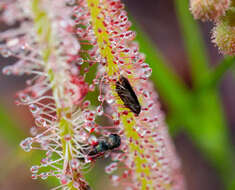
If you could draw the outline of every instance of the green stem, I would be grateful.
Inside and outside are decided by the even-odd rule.
[[[204,82],[204,77],[208,75],[209,69],[209,64],[208,57],[206,49],[205,44],[203,41],[199,28],[196,21],[193,18],[189,10],[189,1],[187,0],[175,0],[176,13],[181,29],[186,51],[187,51],[188,59],[191,69],[193,80],[195,87],[196,88],[200,87],[205,81]]]
[[[232,56],[228,57],[227,57],[214,69],[213,70],[210,75],[210,79],[207,81],[209,81],[208,86],[207,88],[211,88],[216,87],[219,82],[224,75],[228,70],[234,66],[235,62],[235,57],[230,57]]]

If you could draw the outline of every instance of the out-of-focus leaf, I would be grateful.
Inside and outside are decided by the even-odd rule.
[[[185,126],[185,131],[190,135],[194,142],[197,145],[204,155],[218,171],[228,188],[229,189],[230,184],[234,183],[235,169],[233,162],[234,162],[234,151],[229,138],[227,127],[223,111],[218,94],[217,89],[208,89],[198,94],[197,91],[208,84],[214,83],[223,73],[226,67],[232,64],[225,61],[225,65],[221,65],[222,69],[211,75],[208,65],[207,57],[203,41],[199,31],[199,28],[189,11],[189,7],[188,0],[175,0],[176,11],[181,27],[186,49],[193,75],[193,79],[195,83],[194,103],[191,109],[192,116],[184,119],[180,118],[182,121],[182,125]]]
[[[0,103],[0,134],[1,138],[5,140],[5,141],[11,145],[15,146],[17,145],[18,147],[19,142],[23,139],[25,135],[23,133],[17,126],[16,122],[15,121],[15,117],[13,116],[11,117],[9,116],[13,114],[9,114],[6,108],[4,108]]]
[[[188,56],[188,60],[190,64],[193,79],[195,87],[197,87],[204,83],[204,78],[208,73],[208,56],[206,52],[205,44],[204,43],[198,26],[196,22],[193,18],[189,10],[189,1],[187,0],[175,0],[174,3],[175,1],[176,14],[179,21],[179,25],[181,26],[182,36],[182,38],[184,42],[186,51]]]
[[[214,88],[219,84],[219,82],[224,75],[228,70],[232,68],[232,66],[235,66],[235,57],[233,56],[227,56],[229,57],[225,57],[224,60],[222,60],[220,64],[213,69],[212,70],[208,76],[209,77],[205,78],[206,82],[204,84],[201,89],[199,89],[200,91],[203,90]]]

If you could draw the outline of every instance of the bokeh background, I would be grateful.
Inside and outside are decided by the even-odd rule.
[[[189,190],[216,190],[233,189],[234,177],[233,163],[235,148],[234,144],[235,130],[235,67],[229,70],[219,77],[215,84],[210,84],[210,77],[203,78],[203,73],[205,69],[200,72],[194,70],[201,70],[194,65],[205,64],[202,62],[208,62],[210,66],[205,66],[208,72],[212,72],[220,64],[224,64],[223,57],[211,41],[211,31],[213,27],[213,23],[204,23],[194,21],[188,9],[188,0],[124,0],[126,7],[134,22],[141,48],[141,51],[147,55],[147,61],[153,68],[153,79],[156,85],[160,98],[170,129],[178,154],[181,160],[186,181]],[[32,162],[36,162],[32,153],[25,153],[21,151],[18,145],[23,138],[29,135],[29,129],[33,124],[33,120],[30,113],[26,107],[19,107],[14,104],[15,93],[24,88],[27,77],[4,76],[0,73],[0,171],[0,190],[27,190],[31,189],[38,190],[48,189],[48,186],[53,186],[53,180],[48,184],[39,180],[35,181],[31,180],[29,168]],[[94,168],[88,176],[90,182],[95,185],[95,190],[102,189],[111,189],[112,187],[107,185],[108,178],[104,171],[105,162],[99,161],[98,167]],[[170,67],[182,81],[183,87],[188,90],[182,93],[193,97],[194,105],[187,108],[188,102],[185,101],[174,81],[168,73]],[[5,65],[15,63],[13,58],[5,59],[0,56],[0,68],[2,69]],[[195,84],[197,79],[205,82],[206,86],[201,92]],[[230,56],[227,61],[235,61]],[[179,114],[174,114],[182,108]],[[223,122],[217,122],[219,117]],[[190,114],[186,113],[189,108]],[[173,80],[168,81],[169,78]]]

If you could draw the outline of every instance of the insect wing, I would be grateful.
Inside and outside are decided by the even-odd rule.
[[[141,107],[137,97],[134,91],[129,82],[125,77],[121,76],[119,81],[116,82],[116,91],[119,96],[123,102],[125,106],[131,110],[133,112],[138,115],[139,115],[140,111],[141,111]]]

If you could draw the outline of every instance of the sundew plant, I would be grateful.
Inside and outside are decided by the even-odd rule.
[[[152,70],[145,60],[145,55],[139,52],[138,44],[134,41],[136,33],[130,30],[131,25],[123,4],[118,0],[9,0],[0,2],[1,12],[1,20],[8,28],[0,33],[0,52],[3,57],[13,57],[17,60],[15,64],[4,67],[3,74],[28,75],[32,78],[26,81],[27,88],[17,93],[16,104],[28,106],[35,120],[35,125],[30,128],[31,136],[23,140],[19,145],[27,152],[36,149],[43,150],[45,156],[38,164],[31,167],[32,179],[40,178],[45,180],[50,176],[54,176],[61,184],[53,189],[71,189],[88,190],[92,188],[84,178],[84,173],[93,167],[98,159],[111,158],[111,162],[102,170],[108,174],[112,182],[127,190],[171,190],[181,190],[185,189],[183,177],[181,173],[180,164],[169,136],[160,107],[157,94],[150,79]]]

